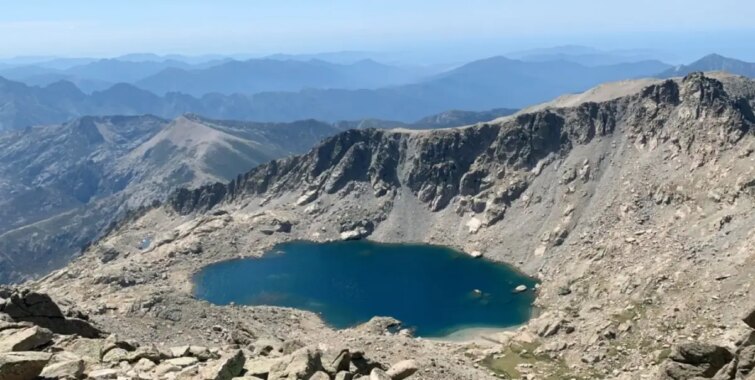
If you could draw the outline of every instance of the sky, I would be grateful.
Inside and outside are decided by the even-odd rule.
[[[0,57],[40,55],[108,57],[129,53],[236,54],[309,53],[346,50],[403,52],[438,60],[503,54],[509,51],[569,44],[588,45],[603,49],[656,49],[672,59],[716,51],[720,53],[755,59],[751,41],[755,35],[755,1],[749,0],[457,0],[212,0],[130,0],[126,1],[60,0],[0,1]]]

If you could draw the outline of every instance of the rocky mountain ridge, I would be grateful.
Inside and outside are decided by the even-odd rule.
[[[740,317],[754,305],[755,199],[755,145],[752,80],[739,77],[710,77],[696,72],[682,79],[661,80],[595,101],[583,96],[583,102],[573,107],[547,107],[468,127],[433,131],[351,130],[329,138],[308,153],[264,164],[231,181],[173,193],[164,206],[146,210],[114,230],[67,267],[28,285],[92,312],[92,319],[118,334],[129,333],[144,339],[174,340],[175,331],[183,331],[182,338],[202,342],[225,339],[206,325],[243,326],[246,330],[316,345],[341,337],[378,346],[389,362],[405,358],[408,349],[423,371],[415,376],[431,379],[541,378],[546,379],[587,378],[646,379],[667,378],[668,359],[687,365],[690,354],[668,355],[690,341],[704,341],[729,350],[728,363],[749,328]],[[207,264],[228,259],[260,256],[277,243],[299,239],[324,241],[356,238],[390,242],[421,242],[450,246],[488,259],[509,263],[540,280],[536,303],[541,312],[527,324],[513,331],[484,332],[465,342],[436,342],[404,335],[377,338],[356,329],[336,330],[324,325],[315,313],[285,308],[210,305],[191,296],[191,276]],[[705,379],[716,375],[705,369],[698,373]],[[138,245],[147,236],[154,237],[148,246]]]
[[[228,201],[246,196],[261,195],[278,196],[285,192],[304,189],[313,201],[320,192],[334,194],[352,182],[368,182],[377,196],[402,188],[407,188],[434,211],[445,208],[452,198],[459,196],[483,197],[495,204],[508,204],[526,189],[526,182],[541,161],[550,155],[563,156],[574,146],[588,144],[594,139],[613,134],[619,119],[631,124],[629,132],[643,139],[661,138],[663,142],[671,140],[680,151],[695,155],[698,160],[706,160],[709,153],[694,150],[696,144],[711,143],[728,148],[750,133],[754,121],[751,105],[745,99],[730,99],[724,90],[722,83],[697,74],[684,79],[682,86],[671,80],[647,87],[639,94],[602,103],[584,103],[572,109],[548,109],[530,114],[517,115],[496,125],[484,123],[474,127],[423,134],[377,130],[351,130],[326,140],[306,155],[289,158],[262,165],[224,186],[203,187],[190,192],[183,189],[171,198],[170,204],[181,213],[209,210],[224,198]],[[712,112],[719,121],[716,126],[707,125],[699,127],[719,129],[716,134],[700,135],[681,120],[661,128],[661,123],[672,116],[678,116],[694,121]],[[495,180],[507,178],[511,184],[505,188],[494,188]]]
[[[192,115],[187,115],[171,121],[149,116],[84,117],[62,125],[42,126],[0,134],[0,270],[0,282],[17,281],[26,276],[45,272],[66,263],[70,257],[129,211],[161,201],[175,188],[229,180],[262,162],[305,151],[321,139],[340,131],[335,126],[314,121],[304,121],[286,124],[215,121]]]

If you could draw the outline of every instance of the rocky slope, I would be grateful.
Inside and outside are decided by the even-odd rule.
[[[117,333],[160,342],[181,339],[203,344],[228,340],[213,324],[313,346],[346,339],[391,363],[412,356],[421,369],[415,376],[426,379],[484,379],[498,376],[535,379],[602,378],[633,379],[668,377],[666,358],[684,364],[691,360],[684,345],[691,340],[709,342],[728,350],[715,363],[727,365],[735,355],[741,359],[741,337],[750,330],[740,317],[755,304],[752,280],[755,276],[755,137],[752,82],[745,78],[696,75],[601,91],[597,102],[584,95],[582,103],[568,107],[549,106],[469,127],[431,131],[351,130],[328,139],[306,154],[263,164],[230,182],[175,192],[163,206],[147,210],[105,237],[70,265],[28,286],[79,306],[104,328]],[[210,305],[191,296],[191,275],[204,265],[224,259],[259,255],[278,242],[300,239],[321,240],[363,238],[392,242],[429,242],[482,253],[487,259],[508,262],[542,281],[537,293],[538,316],[516,331],[487,332],[472,342],[439,342],[399,335],[369,335],[365,326],[338,331],[329,328],[313,313],[283,308]],[[751,375],[744,371],[721,374],[721,380]],[[712,363],[696,374],[712,378]],[[138,245],[149,236],[150,245]]]
[[[340,131],[329,124],[307,121],[285,124],[268,124],[216,121],[189,115],[169,121],[150,116],[124,117],[84,117],[62,125],[42,126],[0,134],[0,283],[20,279],[27,275],[46,272],[67,262],[70,256],[127,212],[163,199],[176,187],[194,187],[218,181],[227,181],[261,163],[307,150],[321,139]]]
[[[289,379],[347,379],[358,378],[374,380],[391,379],[397,380],[410,378],[418,369],[414,360],[404,360],[388,366],[368,357],[361,351],[345,348],[306,347],[296,342],[282,342],[271,339],[259,339],[242,330],[226,331],[219,325],[212,328],[230,337],[235,342],[221,347],[207,347],[195,345],[168,346],[122,339],[115,335],[100,330],[87,321],[88,317],[72,307],[63,309],[47,295],[23,289],[0,288],[0,378],[11,380],[52,379],[159,379],[201,379],[205,380],[256,379],[282,380]]]

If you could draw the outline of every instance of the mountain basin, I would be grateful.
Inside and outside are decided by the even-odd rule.
[[[526,322],[530,316],[535,295],[532,291],[536,281],[504,264],[480,259],[446,247],[417,244],[387,244],[361,240],[323,243],[298,241],[279,244],[259,258],[246,258],[221,262],[205,267],[194,276],[194,295],[217,305],[263,305],[289,307],[315,312],[333,328],[348,328],[367,321],[375,316],[390,316],[402,321],[403,326],[414,330],[414,335],[426,337],[443,337],[463,329],[512,327]],[[521,292],[522,284],[528,289]]]

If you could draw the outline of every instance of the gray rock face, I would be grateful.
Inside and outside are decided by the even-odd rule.
[[[460,212],[480,213],[478,230],[492,226],[503,220],[512,203],[520,198],[536,178],[538,164],[547,157],[565,156],[577,145],[583,145],[614,133],[618,125],[624,125],[633,136],[674,136],[685,146],[701,151],[687,153],[703,155],[702,143],[730,146],[752,129],[751,106],[729,98],[719,81],[695,73],[680,82],[670,80],[648,87],[637,94],[601,103],[585,103],[573,108],[548,109],[518,116],[493,124],[482,124],[473,128],[442,130],[416,135],[397,131],[375,130],[350,130],[327,139],[307,154],[271,162],[254,169],[223,186],[215,185],[177,192],[170,199],[171,208],[183,214],[210,209],[220,203],[257,196],[274,198],[286,194],[307,194],[307,198],[300,198],[302,204],[312,202],[315,197],[349,190],[356,183],[376,189],[375,196],[393,198],[399,189],[410,192],[431,211],[442,211],[455,199],[465,199],[467,206],[459,208]],[[696,123],[694,116],[702,108],[721,115],[706,128],[721,128],[721,133],[704,141],[691,129],[683,126]],[[587,164],[570,169],[566,181],[576,181],[579,177],[584,182],[596,175],[596,169]],[[561,245],[570,232],[563,228],[553,240],[553,245]],[[358,229],[344,230],[344,239],[358,238],[362,234]],[[673,120],[661,124],[657,120]],[[694,141],[700,145],[685,145]]]

